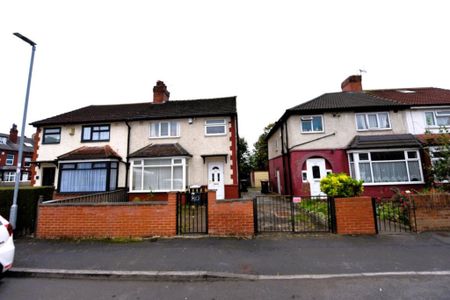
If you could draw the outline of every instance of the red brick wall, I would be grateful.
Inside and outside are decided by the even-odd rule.
[[[335,203],[337,234],[376,234],[374,216],[371,198],[369,197],[353,197],[351,198],[336,198]]]
[[[56,205],[40,204],[38,211],[38,220],[36,234],[38,238],[50,239],[61,238],[96,238],[121,237],[175,236],[176,232],[176,193],[169,193],[167,202],[158,203],[144,202],[135,202],[107,204],[61,205],[61,204]]]
[[[41,129],[39,128],[37,128],[34,137],[34,150],[33,154],[32,161],[37,161],[39,154],[38,154],[40,138]],[[36,166],[37,168],[36,164],[32,164],[31,167],[31,184],[33,187],[36,183],[36,171],[37,173]]]
[[[208,192],[208,233],[212,235],[223,236],[243,236],[247,237],[255,235],[254,234],[253,201],[251,199],[247,200],[216,200],[216,193],[214,192]]]
[[[150,195],[150,193],[128,193],[128,200],[131,201],[167,201],[168,197],[168,193],[154,193]]]
[[[415,215],[416,217],[415,224],[411,224],[412,226],[416,226],[416,231],[418,232],[434,230],[450,230],[450,194],[435,194],[433,195],[412,195],[411,198],[415,205]]]
[[[233,184],[231,185],[226,185],[224,186],[225,194],[225,199],[235,199],[239,198],[239,185],[237,184]]]

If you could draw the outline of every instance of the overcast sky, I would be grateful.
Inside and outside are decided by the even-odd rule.
[[[157,80],[164,80],[174,100],[237,96],[240,134],[252,145],[268,123],[276,121],[286,109],[328,92],[339,91],[341,82],[348,76],[364,68],[363,88],[368,89],[432,86],[450,89],[450,3],[446,1],[302,1],[210,1],[93,1],[51,1],[39,0],[27,1],[0,1],[0,132],[9,132],[12,123],[21,124],[31,47],[14,36],[12,32],[19,32],[36,42],[37,46],[27,123],[89,105],[128,103],[152,101],[152,88]],[[35,130],[27,126],[26,135],[30,136]]]

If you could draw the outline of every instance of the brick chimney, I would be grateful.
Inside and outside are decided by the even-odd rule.
[[[351,92],[362,91],[362,76],[360,75],[351,75],[341,83],[341,85],[342,91],[347,92]]]
[[[17,144],[18,140],[18,134],[17,125],[15,124],[13,124],[11,129],[10,130],[9,139],[12,143]]]
[[[157,81],[157,82],[153,89],[153,95],[154,93],[153,99],[153,103],[164,103],[168,101],[169,101],[170,93],[167,89],[167,87],[164,83],[163,81]]]

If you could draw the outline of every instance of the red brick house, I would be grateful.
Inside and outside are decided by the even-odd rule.
[[[15,181],[18,158],[19,145],[21,137],[18,136],[17,126],[13,124],[9,134],[0,133],[0,181],[4,185],[11,185]],[[29,183],[31,178],[31,163],[34,150],[33,139],[25,137],[24,140],[23,157],[20,182]]]

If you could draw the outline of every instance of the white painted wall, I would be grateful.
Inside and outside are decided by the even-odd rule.
[[[406,112],[406,116],[408,131],[413,134],[423,134],[427,131],[434,133],[439,133],[439,126],[428,126],[426,122],[425,112],[440,110],[450,110],[450,106],[446,107],[443,106],[439,107],[424,107],[414,108]]]

